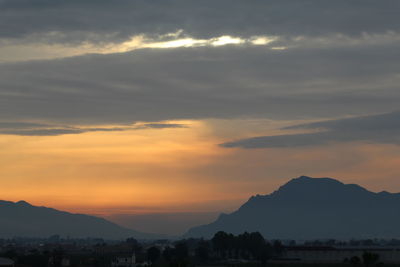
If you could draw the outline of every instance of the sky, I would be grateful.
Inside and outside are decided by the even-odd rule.
[[[136,230],[180,235],[191,226],[211,222],[219,213],[234,211],[252,195],[270,193],[289,180],[302,175],[336,178],[346,183],[356,183],[373,191],[400,192],[400,89],[400,25],[398,0],[268,0],[264,1],[214,0],[121,0],[117,2],[102,0],[0,0],[0,177],[1,199],[13,201],[24,200],[36,205],[101,216]]]

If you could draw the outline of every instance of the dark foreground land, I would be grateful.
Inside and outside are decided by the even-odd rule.
[[[204,266],[259,267],[263,266],[274,267],[311,267],[326,266],[330,267],[355,266],[365,267],[380,266],[400,266],[400,240],[361,240],[341,241],[331,240],[303,242],[298,244],[294,241],[267,240],[259,233],[244,233],[237,236],[223,232],[217,232],[211,240],[197,239],[188,239],[176,241],[165,240],[145,241],[139,241],[133,238],[129,238],[124,241],[110,241],[99,239],[64,239],[56,236],[46,239],[28,239],[20,238],[0,240],[0,266],[33,267],[56,267],[60,266],[91,267],[177,267]],[[14,265],[1,265],[1,260],[12,261]]]
[[[234,266],[247,267],[259,267],[263,266],[270,267],[343,267],[358,266],[360,267],[367,266],[363,264],[356,265],[352,265],[347,263],[268,263],[264,265],[250,265],[246,264],[240,265],[236,265]],[[399,267],[400,265],[400,264],[384,264],[380,264],[368,265],[369,266],[380,266],[395,267]],[[231,265],[230,265],[230,266],[234,267]]]

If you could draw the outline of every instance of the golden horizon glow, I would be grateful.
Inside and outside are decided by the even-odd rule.
[[[3,149],[0,153],[0,176],[9,178],[1,180],[1,186],[8,189],[1,195],[4,199],[13,201],[24,200],[31,201],[38,205],[64,207],[70,210],[80,206],[92,207],[94,209],[110,209],[106,207],[125,207],[135,210],[134,206],[140,206],[137,210],[182,206],[182,198],[190,198],[184,202],[189,206],[197,206],[200,202],[217,201],[221,198],[206,195],[210,188],[207,184],[193,181],[187,174],[192,169],[206,164],[214,157],[229,153],[229,151],[216,148],[217,140],[208,140],[200,134],[207,130],[203,122],[195,121],[168,122],[188,125],[187,128],[141,129],[113,132],[91,132],[78,134],[54,136],[23,136],[3,135],[0,144]]]
[[[279,129],[294,122],[242,119],[244,120],[205,120],[169,121],[165,123],[184,124],[188,127],[159,129],[147,128],[140,128],[122,131],[91,132],[53,136],[30,136],[0,135],[0,183],[3,200],[13,201],[26,200],[34,205],[51,207],[72,212],[102,215],[183,212],[227,211],[236,209],[252,195],[269,193],[275,190],[289,179],[303,175],[318,177],[333,177],[349,183],[357,183],[370,189],[378,191],[390,188],[400,188],[400,183],[397,178],[398,166],[400,162],[400,149],[394,145],[356,144],[338,144],[316,147],[259,150],[233,149],[221,148],[218,144],[234,139],[266,134],[275,135],[288,132]],[[381,184],[380,175],[386,177],[387,184]],[[116,125],[101,125],[102,128],[112,128]],[[344,156],[337,157],[338,153]]]

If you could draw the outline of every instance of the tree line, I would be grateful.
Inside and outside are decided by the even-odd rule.
[[[235,235],[221,231],[216,233],[211,240],[197,239],[188,239],[179,241],[170,247],[166,247],[162,252],[158,247],[154,246],[147,249],[147,259],[154,265],[160,265],[179,266],[179,267],[191,265],[230,260],[255,261],[264,263],[269,259],[280,254],[283,248],[282,244],[278,241],[273,242],[269,242],[258,232],[246,233]]]

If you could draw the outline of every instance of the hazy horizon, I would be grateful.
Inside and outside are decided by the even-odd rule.
[[[133,213],[107,214],[86,214],[98,217],[103,218],[120,226],[147,234],[156,234],[160,237],[178,238],[186,235],[191,229],[215,223],[223,217],[233,215],[247,206],[255,199],[272,197],[277,194],[284,192],[291,202],[288,206],[284,206],[285,209],[291,206],[295,206],[299,203],[300,199],[291,199],[301,196],[301,195],[311,197],[315,195],[317,202],[311,201],[314,203],[322,203],[328,194],[333,194],[330,200],[337,203],[336,211],[334,207],[325,208],[327,212],[333,213],[340,218],[339,213],[351,204],[347,198],[344,201],[348,203],[341,207],[340,201],[343,200],[343,192],[339,192],[335,194],[338,185],[342,186],[341,190],[349,189],[351,191],[346,193],[353,195],[353,201],[365,205],[364,201],[369,201],[372,195],[379,198],[373,201],[372,206],[376,206],[380,196],[385,199],[389,195],[389,199],[398,196],[400,192],[390,192],[386,190],[374,192],[358,184],[344,183],[341,180],[330,177],[311,177],[303,175],[289,179],[272,191],[264,194],[258,194],[252,195],[228,211],[204,212],[161,212]],[[21,200],[17,202],[13,202],[5,201],[21,207],[26,206],[36,208],[40,206]],[[392,209],[397,207],[397,203],[385,203],[381,208],[387,209]],[[285,204],[279,201],[271,206],[259,207],[263,209]],[[358,193],[366,194],[370,196],[363,200]],[[266,212],[262,212],[271,219],[276,216]],[[72,214],[85,214],[83,213],[77,213],[65,210],[58,210],[62,212],[66,211]],[[316,208],[318,204],[314,205],[311,202],[308,208]],[[325,197],[318,200],[318,195],[322,193]],[[322,187],[316,191],[314,187],[322,184]],[[352,213],[357,211],[360,207],[352,210]],[[258,212],[259,219],[262,218],[262,214]],[[293,211],[284,211],[289,215]],[[290,193],[286,188],[292,188]],[[287,238],[295,238],[295,236],[288,236]],[[347,224],[349,223],[349,218],[346,218]],[[255,229],[255,231],[261,231],[261,229]],[[55,207],[44,207],[52,209]],[[32,216],[36,217],[33,211]],[[294,187],[290,185],[298,184]],[[288,220],[284,219],[281,223]],[[326,226],[321,225],[322,229]],[[324,192],[320,190],[329,190]],[[351,215],[345,215],[344,218]],[[379,236],[370,236],[376,238]],[[393,238],[398,236],[390,236]],[[392,216],[391,220],[395,219]],[[308,183],[311,181],[315,183]]]

